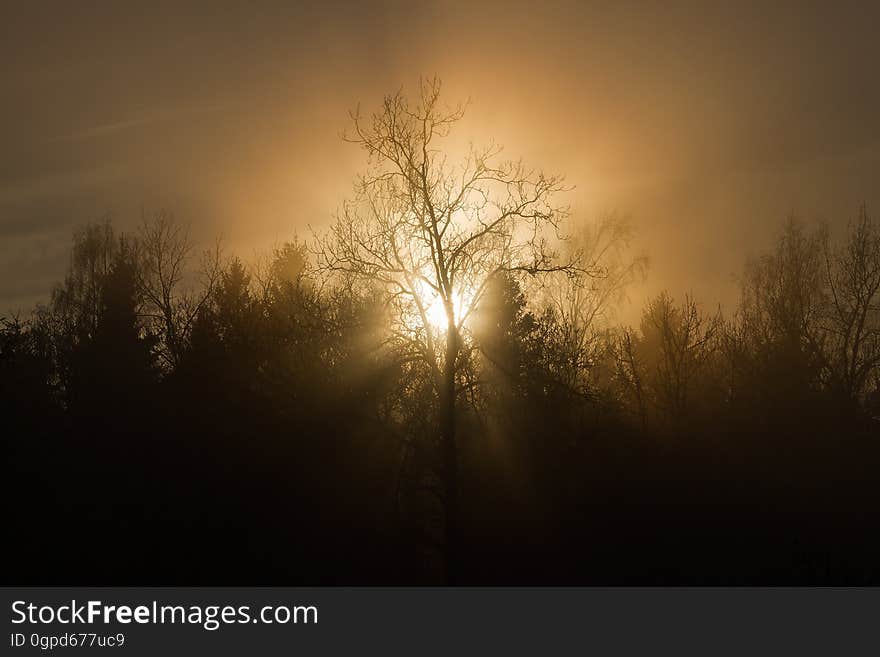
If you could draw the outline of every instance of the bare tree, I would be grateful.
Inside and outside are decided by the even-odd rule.
[[[825,327],[828,316],[828,279],[823,254],[828,238],[827,230],[824,226],[810,227],[790,217],[771,251],[748,263],[743,281],[742,294],[734,322],[726,331],[725,346],[733,380],[741,381],[736,394],[739,398],[750,397],[753,403],[779,407],[782,403],[794,405],[805,403],[816,391],[827,385],[828,374],[827,341],[829,334]]]
[[[790,217],[773,252],[749,263],[744,281],[742,297],[739,313],[755,353],[761,353],[773,349],[802,354],[808,360],[818,360],[821,350],[820,320],[826,300],[826,288],[822,262],[822,249],[827,237],[823,230],[809,231],[796,219]]]
[[[219,243],[202,254],[198,271],[201,278],[199,286],[187,285],[187,277],[192,274],[189,270],[192,263],[194,246],[185,227],[177,223],[169,213],[161,211],[150,220],[143,220],[139,235],[139,256],[141,260],[138,270],[140,288],[144,301],[142,315],[150,322],[153,333],[159,337],[159,355],[167,368],[172,369],[179,364],[194,322],[200,310],[212,295],[220,275],[221,263]]]
[[[594,365],[603,357],[609,346],[607,333],[616,308],[624,299],[629,286],[639,279],[644,279],[649,260],[643,255],[633,256],[629,250],[633,236],[632,227],[627,219],[613,213],[604,216],[595,222],[581,225],[566,246],[570,255],[581,263],[588,275],[553,275],[532,295],[553,311],[559,330],[559,345],[569,357],[568,372],[560,372],[563,382],[574,390],[583,392],[590,385],[589,376]]]
[[[880,365],[880,227],[869,218],[865,206],[862,206],[857,220],[849,229],[845,243],[840,249],[833,249],[826,238],[824,243],[825,273],[827,280],[829,306],[824,327],[827,332],[827,365],[830,372],[831,385],[852,400],[862,400],[873,375]]]
[[[560,221],[568,214],[567,208],[554,204],[554,197],[565,189],[562,178],[526,168],[521,162],[500,160],[502,149],[493,143],[483,149],[471,146],[462,160],[455,165],[441,148],[441,141],[464,114],[464,106],[446,107],[440,103],[440,80],[421,81],[418,97],[413,102],[401,91],[385,97],[381,109],[365,118],[358,109],[352,112],[353,131],[344,136],[368,153],[368,169],[356,182],[354,199],[344,204],[329,232],[316,242],[318,262],[325,271],[340,274],[379,290],[389,311],[389,338],[407,358],[421,359],[430,368],[439,403],[441,449],[446,493],[447,568],[453,569],[458,519],[458,460],[455,429],[456,366],[467,334],[466,324],[494,276],[503,272],[536,275],[557,271],[575,272],[573,262],[560,262],[551,245],[559,236]]]
[[[615,375],[622,387],[627,393],[631,393],[634,398],[641,428],[645,430],[647,426],[647,404],[644,379],[644,366],[638,353],[638,337],[633,329],[629,327],[625,327],[613,336],[613,351]]]
[[[97,222],[89,224],[74,234],[70,265],[64,281],[53,289],[51,305],[58,322],[67,334],[78,340],[93,337],[96,331],[102,300],[102,289],[120,246],[120,239],[115,235],[109,215]]]
[[[687,295],[681,304],[676,304],[668,294],[663,293],[648,303],[642,319],[642,350],[646,355],[643,360],[653,366],[652,387],[657,404],[676,422],[683,418],[688,409],[697,379],[704,371],[717,347],[715,340],[721,326],[720,316],[708,317],[702,314],[694,300]]]

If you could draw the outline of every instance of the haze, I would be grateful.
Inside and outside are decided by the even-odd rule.
[[[441,76],[446,100],[472,99],[458,136],[504,143],[507,154],[568,177],[575,220],[590,220],[611,209],[632,216],[641,248],[652,257],[649,279],[636,298],[663,289],[694,292],[707,305],[728,300],[747,256],[767,247],[788,214],[844,225],[865,201],[869,210],[880,206],[876,27],[880,11],[852,4],[761,6],[647,3],[479,3],[279,3],[278,7],[216,2],[183,10],[173,3],[142,9],[69,3],[7,10],[0,39],[3,99],[0,109],[0,313],[26,309],[44,298],[66,267],[72,230],[109,212],[122,229],[139,223],[141,212],[167,208],[189,223],[200,240],[222,235],[229,250],[245,255],[329,222],[363,163],[361,152],[338,138],[357,102],[369,107],[402,85],[413,90],[421,74]]]

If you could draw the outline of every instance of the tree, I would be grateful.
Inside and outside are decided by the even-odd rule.
[[[614,363],[614,375],[619,385],[626,396],[632,395],[634,401],[639,420],[640,426],[643,431],[647,429],[647,403],[645,387],[644,365],[638,352],[639,339],[632,327],[626,327],[611,337],[611,347]]]
[[[151,353],[152,336],[143,330],[138,308],[141,304],[140,293],[137,283],[137,259],[133,247],[124,239],[120,239],[120,246],[104,282],[100,313],[94,342],[96,349],[107,363],[108,368],[125,376],[127,380],[140,382],[148,378],[153,366],[153,357]]]
[[[446,496],[445,518],[448,578],[454,577],[454,549],[458,527],[458,457],[455,430],[456,371],[469,317],[478,305],[494,277],[502,273],[540,275],[553,271],[575,271],[573,262],[560,262],[550,243],[559,236],[560,224],[568,209],[553,203],[556,196],[565,189],[562,178],[526,168],[520,161],[500,161],[502,149],[494,144],[479,149],[471,146],[462,160],[454,165],[440,144],[464,113],[464,106],[446,107],[440,103],[440,80],[421,81],[418,99],[412,101],[401,91],[385,97],[381,109],[365,118],[358,109],[351,113],[353,131],[344,137],[362,148],[368,156],[368,170],[355,181],[355,197],[343,205],[328,233],[318,240],[316,250],[321,268],[379,291],[389,314],[389,340],[405,359],[421,360],[430,368],[439,406],[440,439]]]
[[[116,238],[109,217],[104,217],[101,221],[89,224],[74,234],[69,268],[63,282],[52,290],[51,308],[56,317],[60,330],[68,334],[72,341],[86,340],[94,336],[101,311],[103,284],[109,273],[118,250],[119,243]]]
[[[219,242],[214,248],[203,253],[200,268],[201,286],[187,286],[188,269],[193,255],[194,246],[189,237],[187,229],[176,221],[171,214],[160,211],[150,220],[144,220],[140,229],[138,248],[141,261],[137,269],[139,287],[144,300],[142,312],[156,335],[160,337],[158,348],[160,358],[167,370],[179,365],[199,312],[212,295],[221,271]]]
[[[693,395],[696,391],[698,378],[704,374],[716,350],[716,339],[721,322],[719,317],[707,317],[702,314],[694,300],[687,295],[682,304],[676,304],[672,298],[664,292],[649,302],[641,321],[643,362],[649,367],[653,392],[657,403],[674,423],[681,423],[690,409]]]
[[[598,385],[596,368],[608,350],[610,340],[607,334],[616,309],[624,299],[628,288],[647,273],[648,259],[643,255],[633,257],[628,250],[633,238],[632,226],[626,218],[611,213],[602,217],[596,222],[582,224],[567,245],[570,253],[582,263],[589,276],[575,276],[555,275],[534,294],[554,315],[554,342],[558,355],[557,379],[572,390],[582,394],[593,394]]]
[[[763,402],[802,404],[806,396],[820,388],[824,359],[824,336],[822,322],[827,306],[827,280],[824,272],[823,249],[827,236],[823,230],[810,230],[792,217],[786,224],[773,250],[748,264],[744,279],[740,304],[738,309],[736,338],[740,345],[733,348],[742,355],[736,366],[748,382],[743,392],[757,395],[753,402]]]
[[[832,249],[826,240],[824,244],[825,266],[829,303],[825,327],[828,334],[827,359],[832,386],[850,400],[861,401],[870,391],[871,378],[880,366],[880,227],[868,216],[865,206],[861,207],[857,221],[849,227],[845,242],[840,249]]]
[[[75,385],[76,369],[75,364],[81,352],[96,336],[102,311],[105,282],[109,276],[121,242],[115,235],[109,216],[88,225],[74,233],[69,267],[63,281],[53,288],[49,305],[40,312],[40,323],[51,336],[51,353],[55,364],[58,392],[69,407]]]

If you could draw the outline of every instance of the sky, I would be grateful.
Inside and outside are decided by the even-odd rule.
[[[633,303],[666,288],[675,295],[691,293],[707,306],[732,300],[745,259],[768,248],[789,214],[843,228],[863,204],[880,209],[880,86],[878,82],[880,3],[812,3],[445,2],[216,2],[208,3],[21,3],[5,10],[0,29],[0,314],[23,310],[44,299],[67,267],[72,232],[109,212],[119,230],[132,230],[146,214],[165,208],[190,225],[193,237],[204,244],[221,235],[227,249],[244,257],[328,224],[365,162],[361,151],[339,138],[355,105],[367,111],[400,87],[415,91],[420,76],[441,76],[447,101],[469,100],[468,113],[455,134],[479,144],[494,138],[512,158],[567,177],[573,222],[591,221],[611,210],[630,217],[637,233],[636,250],[650,255],[648,282],[633,292]]]

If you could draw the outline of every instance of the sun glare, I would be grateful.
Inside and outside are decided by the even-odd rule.
[[[433,291],[423,290],[420,296],[425,308],[425,316],[430,327],[434,330],[442,332],[446,331],[448,322],[442,298],[441,296]],[[458,292],[453,295],[453,308],[456,321],[460,321],[463,314],[468,312],[469,306],[469,301],[464,294]]]
[[[439,295],[435,295],[433,300],[426,310],[426,317],[432,328],[439,330],[445,330],[447,326],[447,319],[444,305],[440,296]]]

